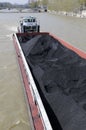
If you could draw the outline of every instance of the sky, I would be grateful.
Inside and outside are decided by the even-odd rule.
[[[27,0],[0,0],[0,2],[9,2],[13,4],[17,3],[18,4],[25,4],[29,1]]]

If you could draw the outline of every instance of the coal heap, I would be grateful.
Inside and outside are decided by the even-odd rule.
[[[52,126],[54,130],[86,130],[86,60],[82,58],[77,54],[64,46],[57,40],[55,39],[51,36],[47,34],[45,35],[39,35],[35,36],[30,40],[21,43],[22,48],[28,64],[29,65],[34,78],[39,92],[46,110]]]

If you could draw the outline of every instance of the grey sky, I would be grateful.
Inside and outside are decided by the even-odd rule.
[[[0,0],[0,2],[9,2],[13,4],[17,3],[18,4],[24,4],[28,2],[28,0]]]

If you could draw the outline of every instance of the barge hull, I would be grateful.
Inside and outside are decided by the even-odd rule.
[[[23,67],[20,66],[21,70],[22,74],[25,73],[26,76],[23,76],[23,79],[25,86],[28,99],[28,102],[32,110],[31,110],[33,122],[35,129],[40,130],[46,129],[47,130],[73,130],[84,130],[86,129],[86,125],[85,108],[85,97],[86,65],[86,53],[74,47],[60,39],[56,37],[51,34],[44,32],[46,33],[38,33],[22,34],[18,33],[13,36],[14,43],[17,48],[16,47],[18,59],[20,59],[23,61],[19,64],[21,65],[22,63]],[[40,119],[36,121],[37,124],[34,123],[35,118],[33,114],[34,114],[31,104],[34,104],[35,105],[34,110],[39,114],[35,114],[37,118],[36,119]],[[32,100],[30,105],[28,94],[31,93],[32,99]],[[36,128],[40,125],[39,124],[41,124],[40,128]],[[23,73],[22,71],[23,69],[24,67],[24,71]]]

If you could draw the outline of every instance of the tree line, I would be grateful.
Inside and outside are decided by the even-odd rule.
[[[3,2],[1,3],[0,1],[0,9],[7,8],[5,7],[10,8],[30,8],[28,7],[32,8],[36,8],[42,5],[45,6],[47,6],[49,10],[64,11],[76,11],[74,12],[80,11],[84,9],[86,9],[86,0],[37,0],[37,1],[30,3],[24,4],[26,5],[22,5],[12,4],[7,2]]]
[[[10,8],[8,9],[13,8],[28,8],[28,4],[23,5],[13,4],[12,4],[8,2],[0,2],[0,9]]]
[[[59,10],[62,11],[77,11],[81,10],[86,9],[86,0],[42,0],[42,2],[46,3],[49,9],[59,11]]]

